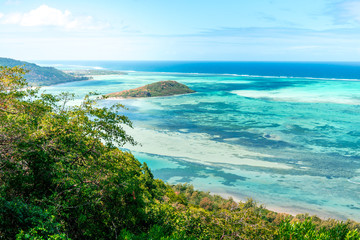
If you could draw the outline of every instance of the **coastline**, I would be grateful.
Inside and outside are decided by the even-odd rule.
[[[226,199],[232,198],[235,202],[245,202],[249,199],[251,199],[255,201],[259,206],[263,206],[266,209],[275,212],[279,214],[290,215],[294,217],[299,214],[307,214],[312,217],[315,216],[323,220],[334,219],[340,221],[352,220],[353,221],[357,221],[359,220],[350,219],[344,216],[334,213],[335,214],[327,213],[317,210],[308,211],[308,209],[297,206],[281,206],[273,204],[268,205],[261,202],[261,199],[255,199],[251,197],[241,197],[232,195],[232,194],[219,191],[208,191],[213,195],[218,195]]]
[[[268,206],[263,204],[256,199],[253,199],[258,204],[264,206],[264,208],[269,209],[267,210],[273,211],[277,213],[284,214],[288,214],[294,216],[295,216],[298,214],[302,214],[306,212],[301,212],[294,209],[283,208],[278,206]],[[232,198],[235,202],[245,202],[249,199],[251,199],[253,198],[243,198],[232,195],[228,193],[216,192],[209,192],[214,195],[218,195],[226,199]],[[326,219],[325,217],[321,219]],[[316,216],[318,216],[317,214]]]

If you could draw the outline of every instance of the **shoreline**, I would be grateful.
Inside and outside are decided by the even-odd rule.
[[[240,198],[242,197],[231,195],[233,194],[218,191],[212,192],[214,191],[208,191],[213,195],[218,195],[226,199],[232,198],[235,202],[245,202],[249,199],[253,199],[256,203],[258,206],[262,206],[266,209],[277,213],[278,214],[286,214],[290,215],[294,217],[297,215],[302,214],[307,214],[311,217],[315,216],[323,220],[333,219],[339,221],[347,221],[345,220],[358,221],[356,220],[344,217],[340,217],[339,215],[334,215],[320,211],[307,211],[306,208],[298,207],[294,206],[292,207],[278,206],[271,204],[272,205],[267,205],[263,203],[260,202],[259,199],[249,198]]]
[[[126,97],[128,98],[120,97],[110,97],[104,98],[101,100],[120,100],[137,99],[145,99],[160,98],[177,96],[181,96],[185,95],[194,94],[198,92],[194,92],[192,93],[175,94],[174,95],[162,96],[146,97]]]

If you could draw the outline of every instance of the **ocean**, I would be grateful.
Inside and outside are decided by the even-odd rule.
[[[294,214],[308,212],[326,218],[331,217],[344,220],[348,218],[360,221],[360,121],[359,117],[360,103],[360,63],[264,62],[206,62],[72,61],[34,61],[42,66],[53,66],[62,70],[77,69],[104,69],[125,71],[128,75],[112,75],[96,76],[91,80],[62,84],[43,88],[50,93],[59,93],[65,91],[77,93],[77,102],[88,92],[95,91],[104,94],[133,88],[161,80],[174,80],[187,85],[197,93],[168,97],[119,100],[102,100],[99,105],[106,106],[120,102],[128,108],[120,113],[126,115],[134,122],[134,128],[127,131],[142,145],[124,147],[135,155],[139,160],[148,164],[155,176],[172,184],[181,183],[191,183],[198,189],[238,199],[252,198],[270,209]]]

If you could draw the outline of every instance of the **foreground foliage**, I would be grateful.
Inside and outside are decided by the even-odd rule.
[[[127,135],[123,128],[124,124],[131,127],[130,119],[115,113],[124,106],[116,105],[110,108],[96,108],[96,100],[89,94],[79,106],[70,106],[66,104],[74,98],[70,93],[57,96],[40,93],[38,89],[28,88],[26,82],[23,78],[24,70],[17,67],[0,69],[0,239],[7,239],[246,239],[360,239],[359,230],[360,226],[354,222],[341,222],[300,215],[295,217],[270,211],[250,200],[244,203],[237,203],[230,199],[226,199],[196,190],[188,184],[172,186],[154,178],[146,163],[142,164],[130,153],[119,150],[118,147],[126,143],[136,144],[133,138]]]

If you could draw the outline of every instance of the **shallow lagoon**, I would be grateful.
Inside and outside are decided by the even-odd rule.
[[[120,101],[130,110],[122,112],[133,120],[135,129],[129,129],[129,133],[134,136],[141,146],[126,146],[140,161],[146,161],[157,177],[172,183],[185,182],[192,183],[196,188],[240,199],[251,197],[270,208],[291,213],[310,212],[324,217],[349,218],[360,221],[360,121],[358,116],[360,108],[360,82],[356,80],[346,80],[273,77],[258,77],[233,75],[131,72],[127,75],[95,76],[94,80],[62,84],[46,88],[48,92],[57,93],[63,91],[75,92],[80,98],[89,91],[97,91],[104,94],[137,87],[160,80],[175,80],[197,91],[193,94],[161,98],[118,100],[103,100],[100,105],[107,106]]]

